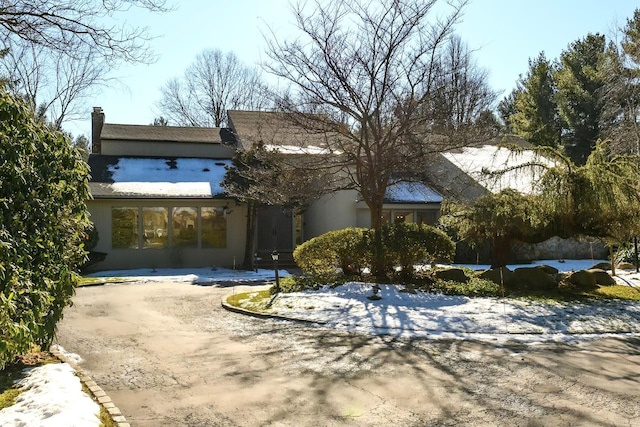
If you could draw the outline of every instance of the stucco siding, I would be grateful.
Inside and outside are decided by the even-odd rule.
[[[154,268],[169,267],[180,268],[217,266],[224,267],[230,267],[241,264],[243,260],[246,229],[246,206],[227,200],[203,200],[181,199],[148,200],[138,199],[99,199],[88,201],[87,205],[93,222],[99,233],[99,241],[94,251],[107,253],[105,260],[95,265],[94,270],[130,269],[135,268]],[[226,216],[226,248],[181,248],[169,247],[158,249],[112,249],[112,207],[167,207],[221,207],[228,206],[230,211]]]
[[[345,190],[325,196],[313,203],[304,213],[304,236],[305,240],[318,236],[326,232],[356,225],[356,201],[359,194],[353,190]]]

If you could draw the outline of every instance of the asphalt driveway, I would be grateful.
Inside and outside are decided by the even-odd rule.
[[[396,339],[392,337],[370,337],[296,323],[257,319],[225,311],[220,305],[221,298],[242,288],[191,285],[183,283],[133,283],[79,289],[58,330],[58,344],[86,360],[80,365],[105,390],[133,426],[340,426],[344,425],[397,426],[640,426],[640,341],[611,338],[574,345],[560,344],[497,346],[485,343]]]

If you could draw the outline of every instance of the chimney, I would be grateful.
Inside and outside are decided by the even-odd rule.
[[[101,107],[94,107],[91,115],[92,129],[92,153],[97,154],[101,154],[101,133],[105,119],[105,115]]]

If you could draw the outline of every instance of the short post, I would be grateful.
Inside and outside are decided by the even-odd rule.
[[[276,283],[276,293],[280,292],[279,274],[278,267],[279,254],[275,248],[271,255],[274,262],[275,279]]]
[[[635,258],[636,272],[640,272],[640,266],[638,256],[638,237],[634,237],[634,252]]]

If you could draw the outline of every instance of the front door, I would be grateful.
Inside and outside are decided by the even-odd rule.
[[[258,209],[257,228],[257,244],[258,252],[263,253],[275,250],[279,252],[290,252],[294,250],[293,221],[293,214],[289,211],[284,211],[280,206],[273,206]]]

